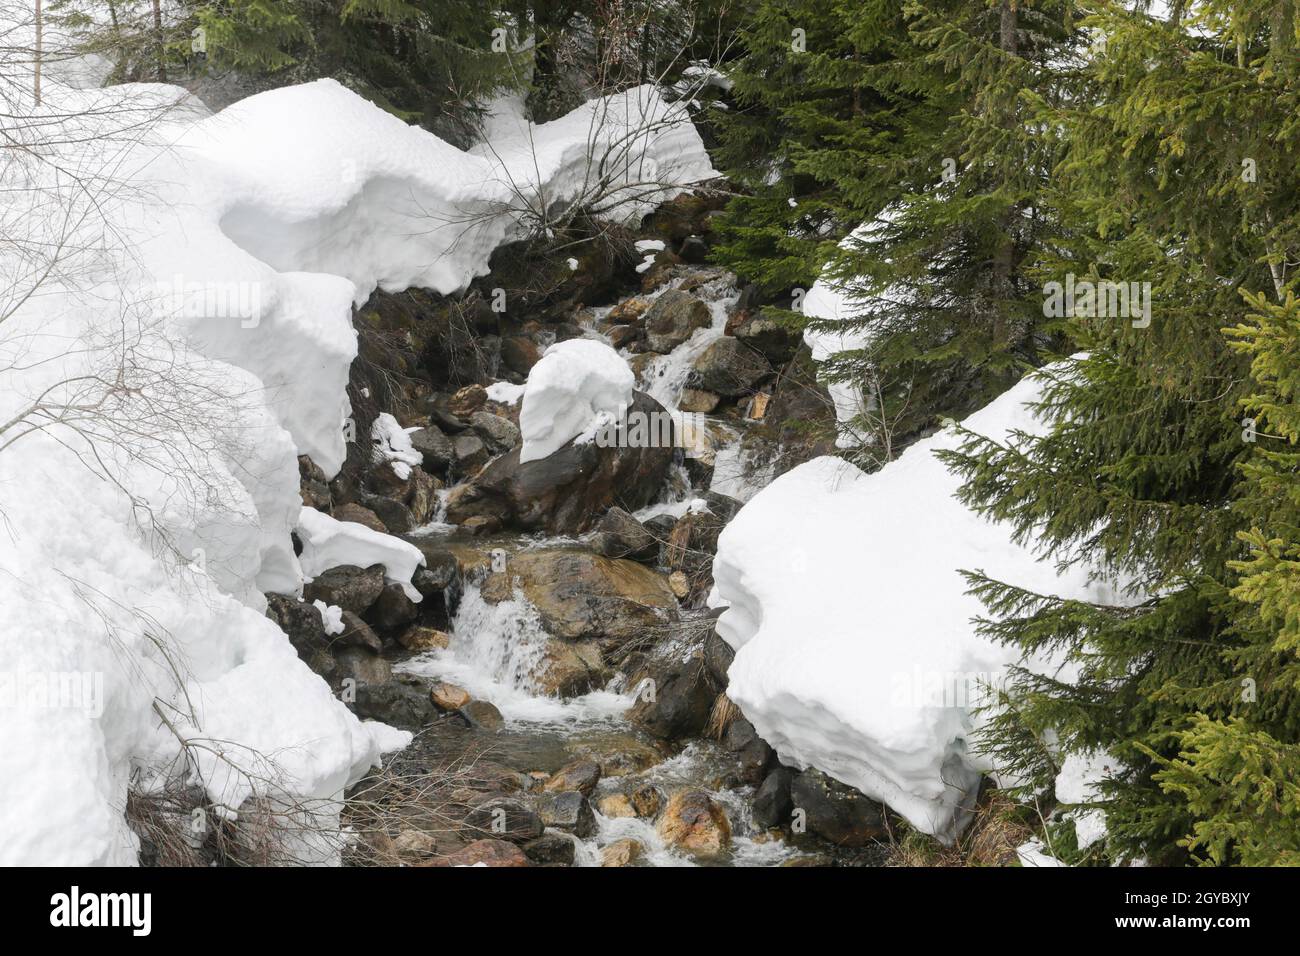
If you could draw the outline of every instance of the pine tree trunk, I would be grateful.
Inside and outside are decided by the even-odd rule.
[[[1015,249],[1014,227],[1018,218],[1017,210],[1012,209],[1003,224],[1004,233],[1003,240],[994,257],[993,268],[993,327],[992,332],[994,348],[998,350],[1010,344],[1010,326],[1003,305],[1010,300],[1012,292],[1012,272],[1014,267]],[[1017,0],[1002,0],[1000,12],[1000,27],[999,46],[1002,51],[1013,56],[1017,54]]]
[[[1017,10],[1018,0],[1002,0],[1000,14],[1000,48],[1005,52],[1013,55],[1017,53],[1016,31],[1017,25]]]
[[[157,74],[159,82],[166,82],[167,78],[164,53],[164,46],[160,0],[152,0],[155,40],[155,49],[157,64]]]

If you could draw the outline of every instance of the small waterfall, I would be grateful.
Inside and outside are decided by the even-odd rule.
[[[517,590],[511,599],[495,604],[484,601],[477,583],[466,587],[452,624],[453,644],[457,657],[501,684],[527,694],[540,693],[540,681],[546,662],[545,655],[547,635],[537,611]]]

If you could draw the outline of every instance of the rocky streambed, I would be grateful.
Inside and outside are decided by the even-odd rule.
[[[408,541],[425,555],[414,580],[419,603],[375,567],[335,566],[308,584],[303,597],[270,594],[270,611],[300,653],[359,715],[413,731],[414,742],[349,792],[344,811],[346,862],[415,865],[777,865],[878,863],[892,824],[878,804],[816,772],[784,768],[724,692],[732,651],[715,633],[706,601],[718,536],[746,499],[778,472],[827,449],[830,407],[797,334],[747,303],[731,275],[695,261],[707,246],[708,208],[688,196],[647,223],[653,257],[623,274],[621,294],[583,284],[518,318],[457,306],[460,323],[447,321],[448,306],[381,300],[358,318],[363,348],[351,389],[361,437],[343,472],[331,482],[302,459],[304,504]],[[518,398],[528,373],[549,343],[591,337],[619,349],[637,376],[634,410],[672,416],[672,443],[615,447],[576,441],[539,460],[521,462]],[[604,296],[608,303],[587,307],[579,298]]]

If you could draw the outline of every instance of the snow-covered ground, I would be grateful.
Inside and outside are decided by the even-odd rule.
[[[492,249],[532,226],[536,210],[598,199],[609,217],[635,217],[713,171],[690,124],[646,86],[588,104],[552,123],[532,128],[510,115],[496,119],[492,143],[465,153],[382,112],[330,80],[271,91],[211,115],[179,88],[154,85],[75,91],[50,79],[40,109],[6,120],[7,132],[32,144],[32,162],[6,165],[3,186],[33,199],[21,219],[31,247],[7,247],[0,268],[8,296],[0,309],[0,444],[0,605],[6,609],[0,649],[9,678],[0,699],[0,864],[133,863],[138,843],[123,819],[127,790],[188,778],[232,811],[256,792],[287,800],[317,800],[326,826],[343,788],[407,736],[357,720],[298,658],[284,635],[264,615],[263,591],[297,592],[305,577],[360,550],[408,587],[417,556],[378,539],[355,540],[300,509],[297,456],[306,453],[329,475],[343,464],[349,411],[344,389],[356,347],[350,312],[376,288],[455,291],[485,272]],[[605,162],[613,182],[593,196],[592,160]],[[74,250],[43,270],[40,249]],[[295,527],[304,537],[303,563],[290,546]],[[647,167],[665,188],[644,188]]]
[[[1018,657],[1015,651],[978,637],[971,620],[984,612],[960,571],[977,570],[1037,592],[1114,603],[1122,597],[1079,565],[1063,574],[1011,539],[1010,530],[974,514],[954,497],[959,483],[934,454],[960,441],[951,429],[919,442],[875,474],[867,474],[834,456],[815,459],[783,475],[753,497],[721,533],[710,605],[726,608],[717,623],[718,633],[737,651],[726,691],[786,764],[818,768],[894,809],[920,830],[949,841],[960,829],[982,772],[997,771],[978,751],[979,720],[972,711]],[[1027,406],[1039,395],[1040,382],[1029,377],[963,423],[970,430],[1005,442],[1015,430],[1038,434],[1044,428]],[[1027,663],[1069,680],[1069,672],[1048,660]]]

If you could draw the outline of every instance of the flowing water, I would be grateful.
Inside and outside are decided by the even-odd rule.
[[[754,829],[750,817],[751,787],[735,784],[735,758],[714,742],[699,739],[672,755],[626,720],[625,713],[634,701],[634,689],[626,687],[627,676],[619,673],[601,690],[565,700],[539,692],[538,673],[548,636],[537,610],[520,594],[495,604],[483,600],[478,579],[464,582],[451,620],[449,648],[425,652],[397,666],[399,671],[451,682],[498,707],[511,734],[535,735],[541,743],[558,737],[568,751],[600,758],[607,771],[590,800],[594,808],[607,794],[628,793],[645,783],[655,786],[665,797],[683,788],[706,790],[727,812],[733,833],[731,850],[711,864],[739,866],[776,865],[799,854],[793,848]],[[722,331],[735,296],[728,277],[722,276],[694,290],[709,302],[714,320],[710,328],[700,330],[670,354],[653,359],[646,366],[639,387],[674,412],[694,360]],[[607,817],[596,810],[597,831],[589,840],[575,840],[575,864],[600,866],[602,847],[629,837],[643,844],[642,866],[692,866],[698,861],[665,846],[651,820],[632,817]],[[660,503],[642,511],[639,517],[687,511],[697,493],[680,464],[670,477]],[[740,435],[733,427],[720,425],[729,442],[716,453],[727,464],[719,480],[748,497],[752,489],[740,486]],[[493,551],[497,566],[505,552],[571,542],[522,537],[472,544]],[[421,531],[436,535],[455,535],[454,526],[438,523]],[[625,770],[621,775],[610,774],[611,766]]]

